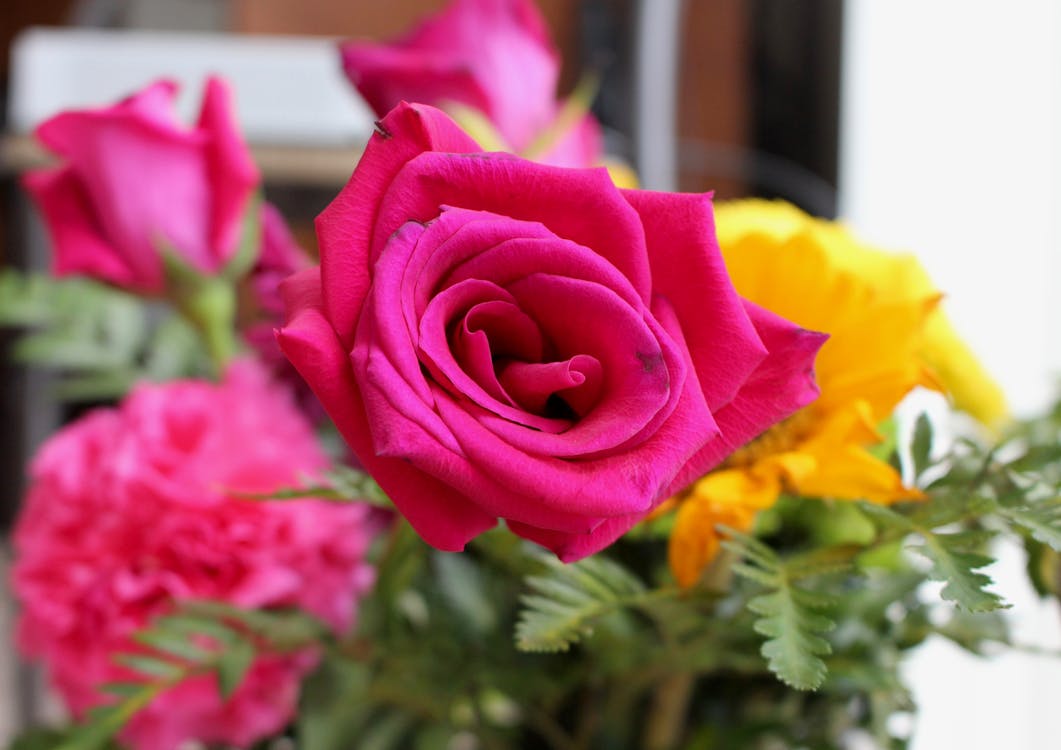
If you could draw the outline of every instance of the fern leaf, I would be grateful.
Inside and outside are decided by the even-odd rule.
[[[1016,525],[1026,530],[1038,541],[1049,546],[1056,551],[1061,551],[1061,498],[1056,498],[1049,501],[1017,506],[1001,506],[997,509],[997,513]]]
[[[204,648],[183,634],[160,629],[156,626],[155,628],[134,634],[133,640],[153,650],[192,663],[200,663],[212,657],[213,652]]]
[[[821,686],[827,674],[827,667],[821,657],[831,654],[830,644],[821,636],[834,628],[833,621],[819,612],[830,602],[804,589],[798,588],[782,578],[774,591],[754,597],[748,604],[749,609],[759,616],[754,625],[755,631],[767,638],[761,649],[762,656],[767,659],[769,668],[786,684],[798,690],[814,690]]]
[[[989,612],[1009,607],[1000,596],[985,589],[994,582],[990,577],[978,571],[993,562],[990,557],[967,551],[964,540],[950,538],[959,535],[937,534],[923,534],[924,543],[912,547],[933,562],[930,577],[946,583],[940,594],[945,599],[970,612]]]
[[[922,542],[912,544],[911,548],[928,558],[933,563],[930,573],[932,578],[946,583],[941,593],[943,598],[970,612],[988,612],[1009,607],[1001,597],[985,588],[994,582],[989,576],[978,571],[993,561],[989,558],[972,550],[985,539],[979,532],[938,533],[920,519],[932,516],[931,508],[908,517],[893,509],[864,502],[861,507],[871,516],[894,528],[921,536]],[[929,504],[936,503],[935,498]]]
[[[516,645],[522,651],[551,652],[565,651],[582,638],[592,633],[592,622],[602,615],[637,602],[645,591],[643,583],[626,569],[618,564],[602,557],[592,557],[567,566],[550,559],[547,574],[528,577],[526,582],[531,592],[520,598],[523,606],[516,628]]]
[[[216,673],[221,697],[226,700],[232,696],[243,680],[253,663],[256,656],[256,651],[253,645],[247,641],[238,641],[222,652],[216,666]]]
[[[178,679],[185,674],[185,668],[171,661],[153,656],[134,654],[118,654],[114,658],[117,663],[143,675],[165,681],[170,681]]]
[[[761,650],[770,670],[784,683],[798,690],[813,690],[821,686],[827,674],[827,667],[822,657],[831,654],[831,646],[823,635],[833,629],[835,623],[822,612],[834,604],[831,598],[794,585],[794,572],[805,578],[841,570],[841,560],[850,559],[840,555],[825,555],[818,559],[806,556],[789,561],[783,560],[769,547],[745,534],[733,533],[728,547],[747,562],[737,562],[733,568],[735,573],[764,587],[768,591],[751,599],[746,607],[758,617],[753,626],[755,631],[766,638]]]

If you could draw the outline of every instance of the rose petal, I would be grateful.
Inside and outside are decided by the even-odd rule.
[[[564,361],[541,363],[513,361],[504,366],[499,377],[505,388],[523,408],[534,413],[541,413],[548,409],[551,397],[559,396],[576,416],[585,414],[599,401],[603,383],[603,369],[598,359],[587,354],[577,354]],[[571,401],[580,404],[577,409]]]
[[[707,444],[675,478],[668,491],[668,495],[681,490],[736,449],[760,434],[772,425],[786,418],[814,400],[819,393],[813,370],[815,356],[829,336],[800,328],[772,313],[745,300],[744,305],[759,334],[769,351],[767,358],[740,389],[734,399],[714,415],[722,432],[719,439]]]
[[[649,299],[652,281],[640,218],[612,182],[605,169],[571,170],[543,165],[498,154],[456,154],[435,152],[424,153],[412,159],[397,173],[379,206],[372,238],[371,262],[378,258],[391,234],[408,220],[430,221],[436,217],[442,205],[490,212],[516,220],[540,222],[557,236],[588,248],[605,259],[625,276],[646,304]]]
[[[715,237],[711,198],[710,194],[673,194],[624,189],[623,194],[642,218],[648,243],[654,292],[668,299],[682,325],[683,333],[710,407],[714,411],[732,400],[743,383],[765,358],[767,353],[727,274]]]
[[[450,487],[416,470],[405,461],[376,456],[372,446],[369,427],[349,359],[337,335],[323,315],[320,286],[315,301],[311,298],[306,276],[302,278],[303,287],[298,296],[304,305],[294,310],[291,321],[277,333],[280,347],[307,381],[342,433],[349,446],[407,519],[427,542],[443,550],[461,550],[470,539],[495,525],[496,518],[485,513]]]
[[[531,0],[459,0],[420,25],[406,37],[388,45],[356,43],[343,46],[343,67],[376,112],[386,112],[404,99],[438,105],[450,101],[467,104],[487,114],[513,149],[522,150],[554,116],[554,101],[560,66],[559,56],[552,45],[542,17]]]
[[[434,108],[402,103],[383,118],[376,133],[372,136],[350,180],[339,194],[317,218],[316,227],[320,249],[324,303],[329,319],[345,348],[352,347],[361,308],[370,285],[370,266],[369,243],[374,234],[381,201],[397,173],[417,154],[434,149],[460,153],[478,151],[478,146],[452,120]],[[406,217],[391,228],[392,233],[411,217]],[[437,211],[425,219],[435,218]]]
[[[417,346],[423,363],[432,374],[437,382],[452,389],[449,395],[458,399],[466,397],[483,408],[497,413],[506,419],[531,428],[556,433],[569,427],[567,420],[552,420],[519,408],[502,388],[494,371],[488,343],[486,351],[479,355],[477,378],[472,377],[454,358],[446,333],[449,323],[459,312],[488,300],[513,302],[511,295],[491,282],[476,280],[469,280],[440,292],[429,305],[421,319]]]
[[[120,254],[116,253],[102,234],[89,198],[80,182],[68,166],[55,169],[26,173],[23,178],[23,185],[33,196],[44,215],[54,248],[52,268],[55,275],[82,274],[98,278],[121,286],[140,287],[145,291],[158,291],[147,284],[141,284],[134,270]]]
[[[209,246],[217,254],[214,259],[214,268],[218,268],[236,252],[246,208],[252,192],[260,181],[260,174],[240,134],[232,108],[230,92],[226,84],[218,77],[210,77],[207,81],[198,124],[201,131],[210,135],[205,145],[208,179],[214,193],[210,217]]]
[[[214,271],[219,265],[209,246],[211,191],[203,165],[204,134],[179,129],[174,125],[172,111],[159,111],[172,100],[172,84],[158,84],[116,106],[98,110],[66,112],[42,124],[35,133],[42,143],[65,159],[82,183],[110,245],[135,272],[143,288],[159,289],[162,271],[157,246],[160,238],[173,245],[187,261],[204,271]],[[135,200],[130,200],[129,189],[135,190]]]

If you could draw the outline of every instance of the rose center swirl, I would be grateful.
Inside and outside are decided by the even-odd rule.
[[[409,223],[391,239],[375,270],[372,317],[379,320],[401,315],[420,372],[418,377],[404,364],[400,368],[412,388],[430,399],[432,411],[448,422],[438,400],[444,398],[510,446],[536,454],[570,458],[605,455],[644,441],[675,408],[687,371],[678,346],[635,291],[628,279],[601,255],[552,233],[543,225],[479,211],[445,208],[438,218],[426,224]],[[379,325],[374,331],[387,351],[394,342],[394,363],[404,358],[391,330]]]

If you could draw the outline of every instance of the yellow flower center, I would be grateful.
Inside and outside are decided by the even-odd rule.
[[[746,468],[754,465],[764,459],[794,450],[815,427],[815,419],[812,406],[799,411],[787,419],[773,426],[753,440],[730,455],[720,468]]]

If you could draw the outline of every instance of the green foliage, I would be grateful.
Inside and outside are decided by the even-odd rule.
[[[834,603],[828,596],[795,585],[797,580],[847,569],[850,560],[824,559],[817,562],[805,558],[795,562],[786,562],[772,549],[758,540],[727,528],[725,547],[743,559],[732,567],[734,572],[764,587],[767,591],[752,598],[746,606],[759,617],[753,625],[755,631],[766,638],[761,651],[771,670],[786,684],[798,690],[811,690],[820,687],[828,673],[822,657],[831,654],[830,643],[821,636],[834,628],[836,623],[824,614]]]
[[[928,558],[933,563],[929,573],[931,578],[945,583],[941,593],[942,597],[971,612],[988,612],[1008,607],[1000,596],[985,589],[993,582],[990,577],[978,571],[991,563],[991,558],[977,551],[981,548],[985,537],[980,534],[960,531],[952,532],[939,532],[919,521],[917,515],[905,515],[885,506],[863,503],[863,510],[887,527],[919,536],[922,542],[912,544],[911,548]]]
[[[531,592],[521,598],[524,606],[516,631],[516,645],[522,651],[541,652],[566,651],[583,637],[591,634],[593,621],[617,609],[635,604],[642,600],[645,590],[643,583],[622,566],[602,556],[594,556],[566,566],[553,559],[547,559],[547,573],[527,578],[526,583]]]
[[[916,421],[910,448],[910,454],[913,465],[913,472],[915,477],[920,477],[931,465],[931,453],[934,441],[932,424],[927,415],[922,413]]]
[[[236,497],[249,500],[273,501],[300,500],[310,498],[343,502],[360,502],[387,509],[393,509],[393,504],[372,477],[366,473],[346,466],[335,466],[318,478],[307,478],[305,485],[298,487],[282,487],[267,493],[235,493]]]
[[[244,610],[220,602],[193,601],[184,603],[176,613],[158,617],[149,626],[133,635],[133,640],[143,650],[115,655],[115,660],[129,671],[129,680],[101,686],[103,692],[115,697],[116,701],[95,708],[79,726],[60,735],[61,739],[49,747],[58,750],[106,750],[127,722],[161,693],[193,676],[214,674],[221,696],[227,699],[236,691],[259,653],[280,653],[322,643],[328,638],[326,628],[309,616],[293,610]]]
[[[1023,504],[1013,505],[999,505],[996,512],[1016,526],[1027,532],[1037,541],[1048,546],[1055,551],[1061,551],[1061,496],[1040,501],[1027,501]]]
[[[303,686],[301,706],[297,721],[297,732],[300,750],[347,750],[350,746],[350,739],[356,736],[365,722],[371,707],[364,699],[370,680],[370,671],[366,665],[347,659],[325,659]]]
[[[236,689],[257,654],[318,645],[322,660],[303,686],[299,714],[288,732],[301,750],[345,750],[349,748],[433,750],[472,744],[485,748],[533,747],[589,750],[649,746],[661,726],[674,747],[837,748],[853,730],[866,731],[882,749],[907,747],[889,717],[914,708],[899,669],[906,654],[931,636],[941,636],[976,654],[1008,641],[1001,599],[984,570],[994,538],[1009,533],[1027,541],[1041,592],[1057,591],[1061,511],[1061,454],[1050,441],[1061,440],[1061,416],[1024,426],[993,449],[961,440],[945,455],[933,455],[931,423],[919,419],[905,452],[926,500],[886,506],[795,497],[784,497],[749,534],[722,528],[727,540],[707,583],[684,592],[675,588],[666,567],[665,543],[671,519],[658,518],[604,552],[572,565],[562,565],[501,528],[480,536],[461,554],[431,550],[400,520],[373,547],[378,579],[373,593],[359,604],[358,630],[336,640],[314,619],[288,611],[246,611],[215,602],[190,602],[137,635],[138,652],[121,657],[131,679],[106,688],[115,699],[75,732],[49,735],[50,747],[72,750],[103,749],[128,718],[161,691],[193,674],[213,676],[226,696]],[[338,470],[295,487],[248,499],[278,501],[308,496],[389,504],[377,485],[363,472]],[[929,578],[941,579],[943,602],[924,599],[922,583]]]
[[[78,730],[40,729],[32,729],[16,738],[7,746],[7,750],[56,750],[56,748],[97,748],[101,750],[119,750],[118,746],[112,742],[106,741],[102,744],[90,745],[78,744],[79,739],[74,733]]]
[[[42,274],[22,274],[8,268],[0,272],[0,326],[26,329],[13,347],[12,354],[19,361],[55,370],[63,374],[58,386],[58,395],[69,400],[92,400],[114,398],[126,393],[137,380],[164,380],[201,373],[206,366],[195,332],[180,319],[168,314],[165,309],[108,286],[83,278],[54,279]]]
[[[226,265],[220,270],[220,275],[232,282],[237,282],[249,273],[258,261],[262,247],[262,235],[263,231],[262,210],[265,198],[260,189],[252,194],[247,202],[241,222],[240,228],[239,241],[236,251]]]

